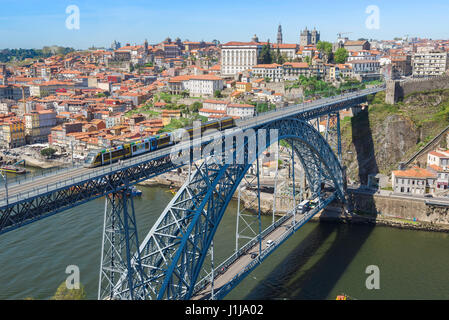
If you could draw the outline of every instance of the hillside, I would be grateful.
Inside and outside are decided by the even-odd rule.
[[[449,125],[449,90],[436,90],[428,92],[415,93],[405,97],[404,101],[391,106],[384,102],[385,93],[380,93],[371,99],[369,107],[352,118],[347,117],[341,121],[342,144],[344,152],[343,157],[343,162],[348,168],[347,175],[351,182],[367,183],[368,174],[379,173],[390,175],[392,170],[396,170],[400,161],[406,160],[434,137],[442,130]],[[441,141],[442,146],[446,148],[446,141]]]

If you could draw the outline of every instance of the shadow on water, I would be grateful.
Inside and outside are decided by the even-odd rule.
[[[372,231],[373,226],[365,226],[354,231],[355,226],[344,226],[333,223],[320,223],[285,259],[244,298],[252,300],[262,300],[283,298],[297,300],[305,300],[309,299],[320,300],[327,299],[332,290]],[[336,231],[335,239],[330,247],[325,244]],[[360,241],[354,242],[354,236],[347,233],[356,231]],[[321,256],[318,261],[314,263],[316,255]],[[323,255],[322,250],[327,250]]]
[[[327,299],[351,262],[356,256],[375,227],[371,225],[358,226],[352,225],[340,225],[333,223],[321,223],[290,253],[287,258],[283,261],[244,298],[247,299],[277,299],[281,298],[294,299]],[[352,137],[357,155],[359,181],[365,186],[368,182],[368,176],[379,172],[375,156],[374,145],[367,107],[351,119]],[[353,213],[369,213],[370,218],[376,218],[377,212],[373,196],[374,192],[366,192],[362,187],[363,193],[355,192],[349,192],[349,199],[352,203]],[[335,238],[330,246],[326,242],[335,231]],[[353,241],[354,235],[347,232],[357,232],[357,242]],[[359,220],[353,217],[354,222]]]

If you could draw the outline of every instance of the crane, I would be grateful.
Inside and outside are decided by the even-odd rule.
[[[341,32],[336,34],[339,36],[337,37],[342,38],[340,37],[344,34],[351,34],[354,32],[343,32],[345,33]]]

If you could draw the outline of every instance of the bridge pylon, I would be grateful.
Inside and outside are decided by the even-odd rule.
[[[145,290],[143,274],[140,267],[139,246],[132,191],[128,187],[122,190],[105,196],[105,206],[102,248],[98,298],[100,300],[130,299],[134,300],[143,298],[145,295]],[[123,274],[126,274],[127,280],[121,279]],[[134,268],[130,267],[134,257],[133,263]],[[133,256],[135,252],[137,259]],[[117,286],[120,281],[121,285]]]

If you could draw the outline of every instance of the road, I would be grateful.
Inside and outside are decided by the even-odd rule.
[[[248,253],[243,255],[232,264],[221,274],[215,279],[214,284],[214,292],[218,291],[223,286],[233,279],[237,275],[254,259],[250,256],[254,253],[259,256],[259,241],[254,246],[249,249]],[[277,243],[281,237],[290,229],[292,228],[293,216],[292,216],[279,226],[270,233],[265,236],[262,240],[262,251],[268,250],[267,245],[267,240],[272,240]],[[211,283],[195,296],[191,300],[196,300],[209,299],[211,295]],[[296,223],[301,219],[302,215],[296,213]],[[254,258],[258,260],[258,257]]]

